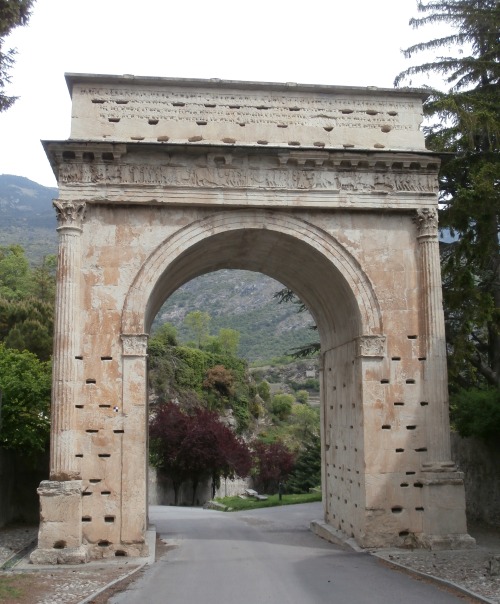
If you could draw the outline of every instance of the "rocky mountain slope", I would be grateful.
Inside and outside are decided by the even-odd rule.
[[[56,216],[52,204],[52,200],[57,197],[57,189],[45,187],[23,177],[8,175],[0,175],[0,245],[20,244],[26,251],[28,256],[32,262],[38,262],[44,255],[57,253]]]
[[[230,328],[239,331],[241,335],[239,354],[251,361],[266,359],[281,356],[293,349],[316,339],[317,335],[308,328],[314,323],[311,315],[306,312],[297,314],[295,304],[278,304],[273,294],[284,287],[279,282],[259,273],[237,270],[221,270],[198,277],[175,292],[164,305],[158,315],[155,323],[171,322],[176,326],[182,340],[189,340],[189,333],[182,324],[187,313],[197,309],[206,312],[211,316],[210,331],[215,336],[220,328]]]

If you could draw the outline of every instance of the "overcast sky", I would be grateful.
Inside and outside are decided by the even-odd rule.
[[[71,105],[64,78],[64,72],[115,74],[193,78],[215,78],[241,80],[363,86],[391,87],[396,74],[409,65],[401,53],[402,48],[433,37],[432,29],[412,30],[408,24],[410,18],[417,15],[416,0],[311,0],[299,2],[292,0],[252,0],[245,3],[225,0],[37,0],[28,26],[14,31],[8,39],[8,45],[19,49],[8,92],[20,97],[12,109],[0,114],[0,173],[24,176],[47,186],[57,185],[39,140],[65,140],[69,135]]]

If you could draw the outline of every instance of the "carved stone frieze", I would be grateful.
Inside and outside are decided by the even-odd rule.
[[[434,208],[423,208],[417,210],[414,220],[417,226],[418,232],[418,237],[427,237],[432,236],[437,238],[438,234],[438,211]]]
[[[122,334],[121,336],[124,356],[147,356],[147,346],[148,338],[147,334]]]
[[[60,228],[67,227],[77,228],[81,229],[83,225],[83,221],[85,216],[86,203],[82,201],[65,201],[57,199],[52,201],[55,208],[57,220]]]
[[[386,340],[385,336],[370,336],[366,335],[358,338],[358,356],[363,357],[376,357],[383,358],[386,354]]]
[[[309,167],[295,163],[280,164],[275,160],[254,162],[251,166],[249,160],[230,163],[226,160],[224,165],[216,165],[205,156],[203,162],[198,158],[189,158],[182,162],[185,165],[169,165],[168,157],[161,163],[62,163],[59,167],[59,183],[64,184],[78,183],[85,184],[110,184],[115,185],[184,188],[200,187],[207,188],[309,190],[386,194],[404,192],[436,194],[437,190],[437,180],[435,174],[426,170],[409,172],[403,171],[361,169],[355,166],[343,167],[328,165]]]

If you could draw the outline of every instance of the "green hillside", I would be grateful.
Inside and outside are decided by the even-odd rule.
[[[52,200],[57,197],[57,189],[45,187],[23,177],[8,175],[0,175],[0,245],[20,244],[25,250],[28,257],[32,263],[38,263],[45,255],[57,253],[56,215],[52,205]]]
[[[210,326],[212,335],[217,335],[219,328],[230,328],[241,332],[240,346],[238,354],[249,361],[262,360],[284,355],[291,350],[313,340],[317,337],[309,328],[314,322],[309,313],[297,313],[294,304],[278,304],[273,297],[274,293],[284,287],[279,282],[259,273],[237,270],[220,270],[200,277],[188,283],[175,292],[165,303],[156,318],[155,326],[167,321],[177,326],[181,341],[188,341],[190,334],[183,324],[184,316],[194,310],[200,310],[208,313],[212,318]]]

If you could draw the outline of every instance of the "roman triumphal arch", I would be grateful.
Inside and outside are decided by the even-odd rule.
[[[59,183],[59,198],[54,201],[58,219],[59,251],[54,357],[50,480],[40,483],[41,521],[38,548],[31,556],[34,563],[80,562],[113,555],[137,556],[146,554],[147,504],[147,339],[152,320],[166,298],[182,284],[199,275],[222,268],[237,268],[263,272],[292,288],[308,305],[318,326],[321,342],[321,372],[324,523],[316,526],[354,538],[363,547],[418,545],[434,548],[472,546],[466,530],[463,480],[450,458],[445,349],[437,229],[437,178],[439,159],[425,148],[420,126],[423,94],[415,91],[203,80],[184,80],[68,74],[67,78],[72,98],[71,138],[43,143]]]

